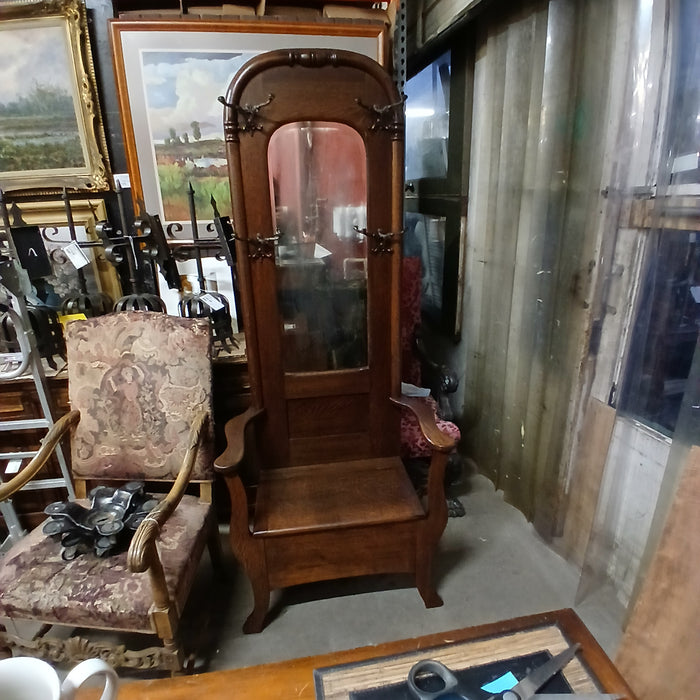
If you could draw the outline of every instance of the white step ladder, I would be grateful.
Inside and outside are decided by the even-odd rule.
[[[5,215],[3,230],[0,236],[0,290],[7,290],[9,296],[5,304],[13,308],[22,327],[16,329],[17,335],[23,333],[27,343],[23,344],[27,369],[33,378],[43,418],[0,421],[0,432],[44,429],[48,432],[54,423],[45,373],[36,345],[36,341],[22,291],[20,277],[25,272],[16,266],[17,255],[10,232],[9,223]],[[23,491],[65,488],[70,499],[74,499],[75,495],[66,459],[60,444],[57,444],[54,452],[60,469],[61,477],[33,479],[22,488]],[[26,533],[19,520],[11,499],[0,502],[0,514],[4,520],[8,531],[6,538],[0,544],[0,554],[4,554],[12,545],[20,540]],[[0,483],[20,470],[35,456],[36,452],[20,451],[16,452],[0,452]]]

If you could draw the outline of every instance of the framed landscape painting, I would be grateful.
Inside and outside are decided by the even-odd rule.
[[[192,237],[187,189],[191,183],[193,188],[199,234],[214,215],[210,200],[214,198],[221,215],[229,215],[231,206],[223,134],[223,108],[217,98],[224,94],[235,73],[255,54],[278,48],[341,48],[365,54],[381,63],[385,61],[385,28],[382,22],[359,23],[267,21],[263,20],[217,21],[178,20],[155,22],[113,19],[110,23],[112,45],[132,193],[135,203],[141,201],[149,213],[158,214],[176,237],[188,239]]]
[[[51,0],[47,2],[21,2],[0,3],[0,65],[2,69],[2,89],[0,93],[0,188],[7,191],[56,192],[64,187],[76,190],[98,191],[110,189],[106,144],[97,95],[95,77],[88,38],[84,3],[79,0]]]

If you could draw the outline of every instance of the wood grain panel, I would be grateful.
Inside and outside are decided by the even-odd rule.
[[[277,535],[323,529],[339,529],[359,525],[385,524],[420,518],[425,514],[399,457],[357,461],[349,461],[262,471],[258,492],[255,523],[256,534],[272,531]]]
[[[366,432],[368,425],[369,404],[367,395],[357,395],[348,396],[336,396],[308,399],[297,399],[288,402],[288,421],[290,438],[333,435],[341,433],[349,433]]]
[[[365,575],[388,573],[411,572],[415,567],[415,527],[405,524],[393,529],[391,543],[381,536],[383,526],[354,528],[341,532],[325,532],[300,535],[291,538],[266,538],[265,545],[271,588],[282,588],[303,583]],[[303,557],[298,556],[300,552],[305,553]],[[371,547],[371,557],[367,556]]]
[[[327,396],[340,394],[365,393],[369,391],[370,383],[370,373],[368,367],[350,370],[309,373],[286,373],[285,378],[285,394],[290,399],[314,396]]]
[[[588,543],[597,507],[599,492],[613,430],[616,413],[615,409],[595,399],[591,399],[587,408],[579,438],[572,480],[569,489],[569,498],[563,537],[561,547],[568,557],[579,566],[583,566]]]
[[[290,466],[310,464],[345,460],[350,455],[355,459],[363,459],[373,456],[374,452],[371,444],[370,435],[366,432],[362,433],[356,432],[325,436],[322,441],[314,437],[297,438],[289,441]]]
[[[651,564],[629,623],[625,631],[617,657],[617,664],[641,700],[657,700],[662,697],[677,700],[695,700],[698,695],[698,656],[700,648],[700,524],[700,447],[693,446],[688,456],[682,477],[656,553]]]

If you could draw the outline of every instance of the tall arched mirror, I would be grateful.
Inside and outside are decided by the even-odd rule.
[[[365,237],[356,230],[366,228],[367,204],[367,181],[365,145],[362,138],[352,127],[336,122],[305,121],[284,124],[271,135],[268,150],[268,162],[273,220],[277,237],[275,256],[278,301],[280,310],[284,370],[288,372],[337,370],[364,367],[367,363],[367,246]]]

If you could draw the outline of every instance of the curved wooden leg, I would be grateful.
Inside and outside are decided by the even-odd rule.
[[[234,555],[243,568],[250,581],[253,590],[254,602],[253,610],[242,627],[245,634],[262,632],[269,605],[270,593],[267,572],[264,542],[259,538],[253,537],[249,529],[247,502],[244,487],[239,477],[235,476],[227,479],[231,502],[230,542]]]
[[[442,606],[443,602],[437,591],[433,581],[433,560],[438,543],[447,523],[447,508],[444,491],[444,472],[448,455],[444,453],[434,452],[432,457],[428,480],[428,510],[427,517],[421,524],[418,530],[416,540],[416,586],[427,608]]]
[[[432,570],[433,551],[422,552],[422,556],[417,557],[416,585],[427,609],[428,608],[439,607],[443,605],[443,601],[437,591],[433,581]]]
[[[251,584],[253,589],[254,601],[254,608],[246,620],[243,626],[243,632],[246,634],[257,633],[261,632],[265,625],[265,619],[268,611],[270,598],[270,590],[266,578],[259,577],[251,578]]]

